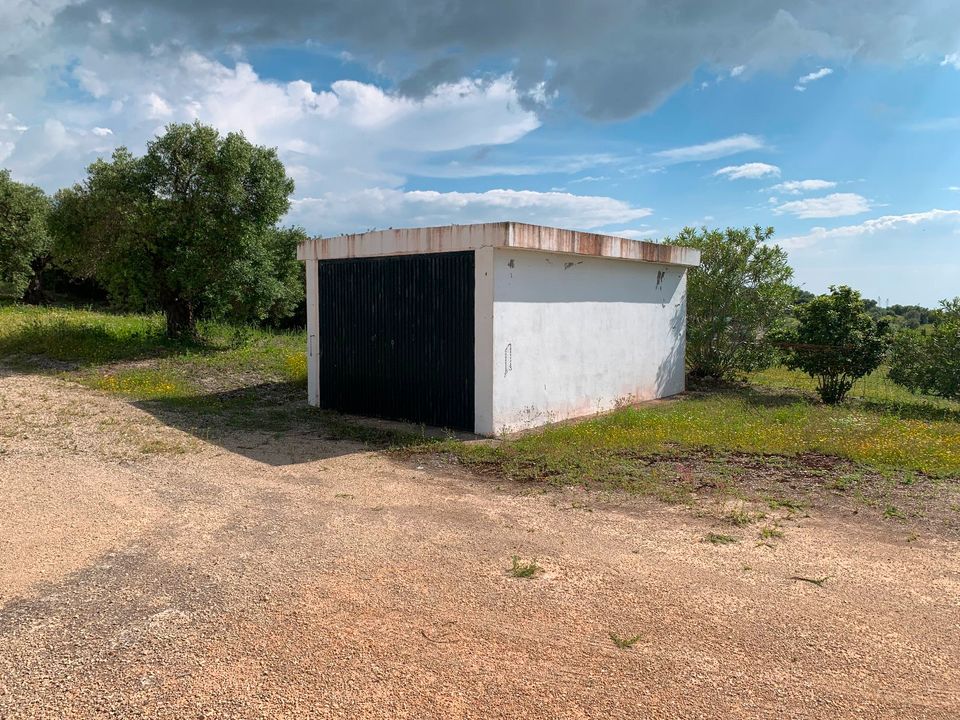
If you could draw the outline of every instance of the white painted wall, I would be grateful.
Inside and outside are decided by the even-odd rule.
[[[492,325],[489,329],[478,320],[477,329],[489,335],[477,335],[477,398],[481,399],[481,386],[486,384],[480,369],[492,349],[492,400],[489,414],[483,415],[478,401],[476,432],[483,434],[501,434],[613,409],[616,405],[676,394],[683,390],[686,317],[686,267],[504,248],[486,249],[493,254]],[[477,287],[477,316],[490,311],[481,306],[489,295]]]
[[[307,259],[305,263],[306,287],[307,331],[307,362],[308,384],[308,404],[315,406],[319,406],[319,374],[320,370],[318,352],[319,345],[318,290],[318,261]]]

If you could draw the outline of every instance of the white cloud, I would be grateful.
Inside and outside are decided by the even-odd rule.
[[[131,56],[126,64],[92,53],[81,61],[94,76],[111,78],[105,95],[62,107],[43,105],[40,117],[31,118],[31,126],[43,126],[45,114],[59,122],[61,137],[51,144],[39,141],[43,131],[24,133],[11,129],[21,121],[0,122],[0,142],[12,143],[6,163],[18,178],[35,182],[51,191],[78,180],[93,154],[107,154],[115,143],[141,153],[147,141],[168,123],[198,121],[214,125],[223,132],[242,131],[251,141],[276,148],[296,179],[299,198],[376,187],[401,187],[409,175],[463,177],[491,174],[533,174],[549,171],[576,173],[616,160],[613,156],[590,155],[516,159],[499,165],[483,161],[491,147],[510,144],[540,126],[536,114],[523,106],[511,76],[481,80],[463,79],[441,85],[420,99],[399,96],[373,84],[341,79],[322,89],[301,80],[282,82],[261,78],[248,63],[225,64],[192,52],[178,52],[149,58]]]
[[[861,195],[853,193],[835,193],[822,197],[791,201],[774,208],[774,212],[778,214],[790,214],[803,219],[838,217],[858,214],[869,211],[871,207],[869,201]]]
[[[100,98],[106,95],[109,91],[109,86],[92,70],[82,67],[78,67],[74,69],[73,74],[80,86],[95,98]]]
[[[945,55],[940,64],[943,66],[951,66],[956,69],[960,70],[960,52],[956,52]]]
[[[330,192],[318,197],[295,200],[290,219],[316,229],[324,235],[359,231],[375,227],[423,226],[513,220],[583,229],[593,229],[617,223],[627,223],[649,216],[652,212],[649,208],[635,207],[623,201],[607,197],[576,195],[564,192],[539,192],[524,190],[497,189],[480,192],[407,191],[389,188],[368,188],[353,192]]]
[[[791,195],[797,195],[806,192],[819,191],[834,188],[837,184],[836,182],[817,179],[800,180],[786,181],[773,186],[769,190]]]
[[[672,148],[654,153],[654,157],[668,163],[680,163],[715,159],[748,151],[767,148],[762,137],[746,134],[740,134],[718,140],[696,145]]]
[[[756,179],[771,176],[780,176],[780,168],[776,166],[764,163],[754,162],[735,166],[727,166],[715,171],[714,176],[726,176],[729,180],[740,179]]]
[[[588,175],[583,177],[571,180],[570,179],[570,184],[598,182],[609,180],[609,177],[605,176],[594,176]]]
[[[746,67],[745,65],[737,65],[731,69],[730,73],[730,77],[737,77],[741,75],[745,71]]]
[[[823,67],[818,70],[807,74],[799,78],[793,89],[801,92],[805,91],[808,84],[823,78],[833,73],[833,69],[828,67]]]
[[[948,186],[947,189],[951,191],[960,192],[960,186]]]
[[[933,209],[928,211],[898,215],[889,215],[867,220],[859,224],[827,229],[823,227],[816,227],[806,234],[789,237],[777,242],[786,249],[797,249],[810,247],[825,241],[860,239],[883,236],[896,237],[899,232],[914,233],[918,226],[935,226],[946,232],[956,232],[960,227],[960,210],[951,210]]]
[[[142,97],[142,102],[146,112],[146,117],[153,119],[160,119],[169,117],[173,114],[173,110],[167,101],[154,92],[151,92]]]
[[[960,116],[948,116],[946,117],[936,118],[915,123],[909,126],[910,129],[917,131],[932,131],[955,130],[960,129]]]
[[[662,234],[660,230],[654,228],[642,229],[626,228],[628,229],[605,230],[604,234],[636,240],[647,240]]]

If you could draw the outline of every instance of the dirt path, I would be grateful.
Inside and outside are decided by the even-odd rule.
[[[45,377],[0,376],[0,718],[118,717],[650,718],[955,718],[960,716],[960,556],[956,542],[880,526],[815,516],[793,524],[770,547],[749,541],[723,546],[700,542],[711,525],[688,511],[638,502],[617,507],[580,491],[540,492],[418,469],[313,433],[232,435],[211,442],[163,425],[149,414],[119,400]],[[545,571],[530,581],[508,576],[511,555],[537,559]],[[638,639],[630,649],[617,649],[609,634]],[[828,579],[822,587],[788,578],[794,575]]]

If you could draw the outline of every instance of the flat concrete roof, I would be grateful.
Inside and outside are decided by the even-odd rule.
[[[495,223],[381,230],[326,238],[312,238],[299,243],[297,254],[299,260],[322,260],[478,250],[486,247],[519,249],[608,258],[657,264],[693,267],[699,265],[700,252],[696,249],[636,240],[614,236],[508,221]]]

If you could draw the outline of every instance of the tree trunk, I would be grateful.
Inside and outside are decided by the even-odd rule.
[[[31,267],[33,274],[23,295],[23,302],[28,304],[39,305],[45,304],[48,298],[43,285],[43,273],[50,257],[46,256],[34,259],[31,263]]]
[[[197,338],[196,319],[193,306],[188,302],[175,300],[166,306],[164,312],[166,319],[166,333],[168,338],[178,340],[193,340]]]

